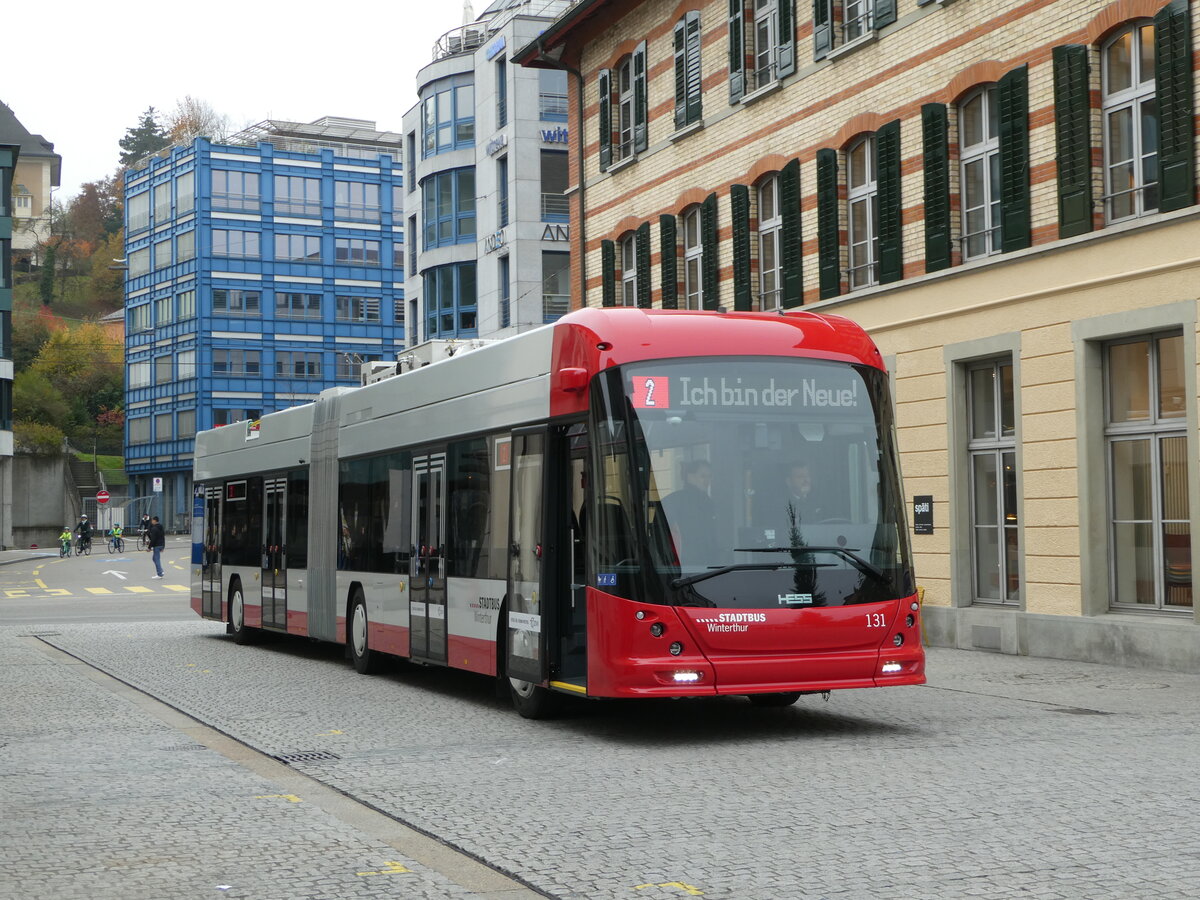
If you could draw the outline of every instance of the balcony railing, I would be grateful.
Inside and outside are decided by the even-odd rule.
[[[564,118],[568,115],[567,102],[567,95],[560,93],[539,93],[540,114],[544,119],[551,116]]]
[[[542,221],[552,221],[565,220],[569,218],[569,198],[561,193],[542,193]]]
[[[543,294],[543,309],[544,323],[550,323],[569,312],[570,304],[570,294]]]

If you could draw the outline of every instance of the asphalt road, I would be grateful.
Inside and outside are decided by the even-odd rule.
[[[77,569],[44,565],[39,576],[0,566],[0,578],[39,577],[47,586],[81,578],[35,625],[31,598],[0,596],[0,840],[0,897],[141,898],[225,896],[246,898],[443,897],[636,900],[808,898],[1194,898],[1200,885],[1200,847],[1194,839],[1200,773],[1192,762],[1200,733],[1200,676],[937,649],[929,653],[929,685],[808,697],[790,709],[756,709],[740,698],[692,702],[579,702],[559,721],[524,721],[477,675],[396,664],[377,677],[358,676],[338,648],[290,638],[237,647],[219,624],[197,620],[166,578],[155,593],[133,592],[133,565],[123,594],[87,594],[96,581],[87,562]],[[126,620],[92,625],[98,598]]]

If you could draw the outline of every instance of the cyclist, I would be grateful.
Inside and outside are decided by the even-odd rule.
[[[81,514],[79,522],[73,531],[78,532],[81,547],[90,547],[93,529],[86,514]]]
[[[123,552],[123,526],[119,523],[115,523],[110,530],[111,537],[113,542],[114,552]]]
[[[149,513],[143,513],[138,529],[139,541],[139,549],[141,549],[144,543],[145,549],[149,549],[148,537],[151,520]]]
[[[59,536],[60,544],[60,558],[69,556],[71,552],[72,534],[72,528],[67,524]]]

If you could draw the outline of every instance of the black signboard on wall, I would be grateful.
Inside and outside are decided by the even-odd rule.
[[[931,495],[913,495],[913,521],[915,534],[934,534],[933,511],[933,499]]]

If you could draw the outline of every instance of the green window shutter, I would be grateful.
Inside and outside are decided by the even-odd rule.
[[[674,82],[675,100],[674,123],[676,130],[683,128],[688,123],[687,114],[688,87],[687,74],[687,44],[686,35],[687,17],[677,22],[674,28]]]
[[[687,33],[686,38],[687,60],[687,124],[700,121],[702,117],[702,80],[700,15],[698,11],[692,11],[687,14]]]
[[[1057,186],[1060,239],[1091,232],[1093,225],[1093,209],[1091,143],[1091,122],[1088,47],[1081,45],[1066,45],[1053,48],[1053,69],[1057,162]]]
[[[634,86],[633,104],[634,108],[634,152],[642,152],[648,148],[647,64],[647,45],[645,41],[638,45],[633,54],[632,59]]]
[[[729,78],[730,104],[737,103],[745,93],[744,24],[744,0],[729,0],[728,26],[729,38]]]
[[[924,193],[925,265],[927,273],[948,268],[952,261],[951,210],[947,107],[943,104],[926,104],[922,108]]]
[[[796,28],[794,8],[794,0],[778,0],[778,23],[779,43],[776,50],[777,76],[782,77],[793,74],[796,69],[796,43],[795,36]]]
[[[614,242],[610,240],[602,240],[601,245],[602,304],[605,308],[616,306],[615,247]]]
[[[903,276],[902,242],[903,238],[901,177],[900,122],[896,120],[882,126],[877,130],[875,142],[877,172],[879,223],[879,283],[884,284],[900,280]]]
[[[675,215],[660,215],[660,252],[661,274],[661,308],[666,309],[676,309],[678,305],[678,285],[677,224]]]
[[[883,28],[895,22],[897,18],[897,5],[896,0],[876,0],[874,8],[874,28],[878,30]]]
[[[1029,169],[1028,100],[1028,66],[1024,65],[1004,75],[998,83],[999,113],[999,147],[1001,190],[1001,243],[1003,253],[1031,246],[1031,223]]]
[[[831,149],[822,149],[817,151],[818,250],[820,298],[825,299],[839,295],[841,286],[839,206],[838,191],[838,153]]]
[[[635,233],[635,260],[637,280],[636,295],[637,306],[644,309],[651,307],[651,275],[650,252],[650,225],[648,221],[639,226]]]
[[[735,184],[730,187],[731,206],[734,291],[734,311],[750,311],[752,293],[750,243],[750,206],[749,189],[746,185]]]
[[[1159,141],[1158,165],[1159,209],[1164,212],[1184,208],[1195,203],[1194,112],[1191,29],[1188,0],[1172,0],[1155,15],[1155,40],[1156,94],[1158,113]]]
[[[784,166],[779,175],[781,216],[782,307],[787,308],[798,306],[803,303],[801,209],[800,165],[798,159],[793,159]]]
[[[602,69],[599,74],[598,80],[599,94],[599,108],[598,112],[599,128],[599,165],[601,171],[607,171],[612,161],[611,93],[611,71],[607,69]]]
[[[833,29],[832,0],[814,0],[813,9],[814,59],[819,60],[824,58],[832,48],[833,42]]]
[[[713,193],[706,198],[701,205],[702,277],[703,305],[705,309],[715,310],[719,307],[718,212],[717,194]]]

